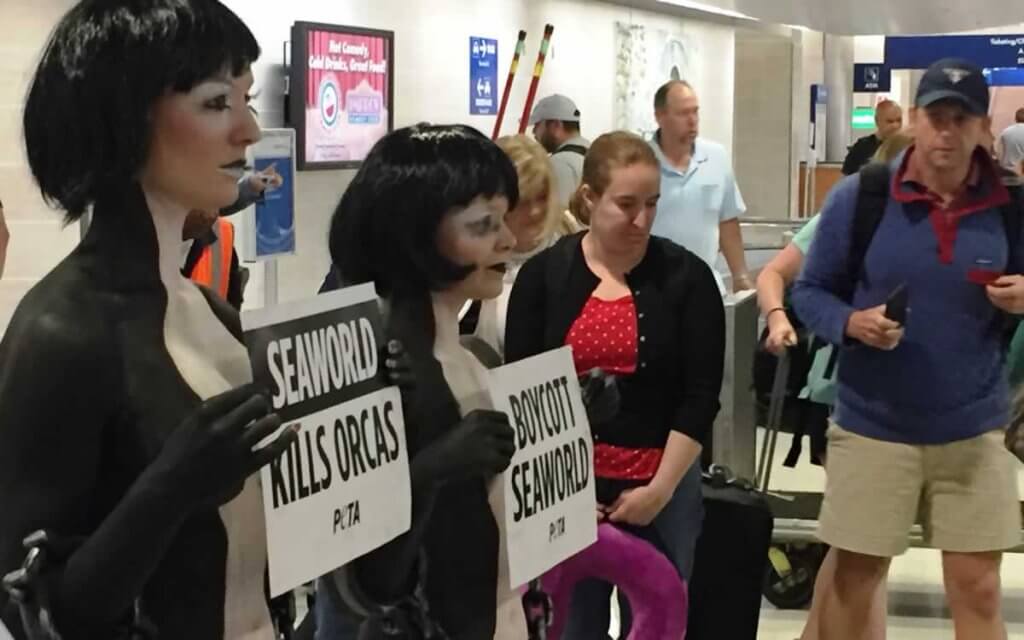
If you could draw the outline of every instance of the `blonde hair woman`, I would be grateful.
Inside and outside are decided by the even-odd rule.
[[[883,141],[877,150],[872,160],[878,162],[889,163],[910,146],[913,142],[912,134],[907,128],[891,135]]]
[[[520,198],[516,207],[508,212],[505,222],[516,238],[513,256],[506,266],[503,292],[497,299],[474,302],[463,315],[463,331],[474,335],[503,356],[505,323],[509,294],[520,267],[531,257],[552,244],[559,238],[579,231],[581,227],[570,214],[559,207],[554,177],[548,154],[538,142],[524,135],[500,137],[496,143],[511,159],[517,171]]]
[[[575,219],[560,208],[558,201],[554,175],[548,154],[540,144],[526,135],[500,137],[496,142],[511,159],[517,171],[521,196],[519,206],[508,214],[507,222],[519,242],[516,248],[517,254],[535,251],[538,246],[554,238],[573,233],[582,229]]]

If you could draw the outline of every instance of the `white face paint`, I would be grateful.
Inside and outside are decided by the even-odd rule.
[[[444,292],[454,299],[467,300],[479,300],[495,298],[502,293],[505,264],[510,258],[512,250],[516,243],[516,238],[505,223],[505,218],[508,213],[508,200],[502,196],[487,199],[481,196],[473,200],[466,208],[452,211],[445,215],[438,229],[436,241],[441,254],[455,264],[475,267],[473,271],[465,278]]]
[[[260,129],[248,104],[253,78],[250,70],[237,77],[215,77],[201,83],[185,93],[169,93],[157,100],[152,112],[152,130],[148,156],[142,172],[142,183],[147,192],[155,193],[190,210],[218,211],[234,202],[238,194],[237,184],[243,175],[247,148],[260,139]]]
[[[185,383],[203,400],[252,381],[248,352],[219,319],[200,289],[180,275],[183,225],[189,210],[217,211],[233,202],[238,196],[237,182],[241,175],[247,147],[259,139],[259,128],[246,102],[253,78],[248,72],[237,78],[212,79],[185,93],[170,93],[159,100],[154,110],[151,148],[141,178],[156,232],[160,261],[160,276],[168,295],[162,331],[168,354]],[[266,535],[258,473],[248,478],[240,495],[219,508],[227,545],[225,564],[224,637],[269,640],[274,637],[263,590],[263,577],[266,567]]]

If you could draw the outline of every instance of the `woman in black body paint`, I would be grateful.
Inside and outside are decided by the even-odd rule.
[[[374,147],[337,206],[331,226],[330,249],[339,284],[373,283],[385,304],[386,336],[402,342],[414,384],[403,391],[411,465],[413,497],[413,529],[393,542],[361,558],[322,580],[318,602],[318,637],[327,640],[355,638],[353,617],[367,619],[359,638],[454,638],[470,640],[526,639],[523,605],[499,570],[500,494],[488,496],[489,480],[508,465],[515,446],[507,415],[490,411],[486,371],[476,357],[460,345],[458,313],[468,299],[492,299],[502,292],[505,263],[510,259],[515,238],[503,220],[518,200],[518,179],[512,162],[494,143],[469,127],[419,125],[390,133]]]
[[[83,540],[64,558],[49,558],[44,580],[56,626],[64,638],[110,639],[138,603],[163,638],[273,640],[274,634],[263,589],[266,561],[262,506],[255,472],[289,445],[290,431],[262,449],[254,447],[281,424],[254,387],[236,312],[210,292],[184,279],[180,271],[182,227],[190,209],[217,210],[235,201],[247,147],[260,136],[247,102],[258,45],[244,23],[216,0],[84,0],[63,17],[44,52],[26,100],[24,130],[30,166],[44,196],[74,221],[92,207],[92,223],[82,243],[25,295],[0,345],[0,574],[16,569],[23,560],[22,538],[38,529]],[[4,594],[0,599],[3,621],[18,638],[22,633],[17,612]]]

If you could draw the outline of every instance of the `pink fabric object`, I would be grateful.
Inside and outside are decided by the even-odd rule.
[[[565,627],[573,590],[577,582],[589,578],[596,578],[616,585],[629,601],[634,620],[627,640],[684,640],[687,620],[687,589],[670,560],[649,543],[620,529],[609,523],[601,523],[598,528],[598,539],[596,543],[547,572],[541,579],[543,588],[552,600],[553,622],[548,635],[549,640],[559,640]]]

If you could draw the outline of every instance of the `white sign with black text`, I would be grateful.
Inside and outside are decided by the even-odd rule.
[[[283,428],[298,428],[298,439],[279,459],[261,470],[268,547],[271,596],[275,596],[325,574],[407,532],[411,522],[411,494],[403,412],[398,388],[385,386],[381,372],[382,319],[373,285],[362,285],[303,300],[241,314],[255,381],[271,391],[273,410],[282,417]]]
[[[569,347],[565,347],[490,371],[490,390],[495,410],[507,413],[515,433],[516,450],[509,468],[500,479],[504,486],[507,562],[511,588],[516,589],[594,543],[597,538],[596,505],[593,465],[593,441]]]

